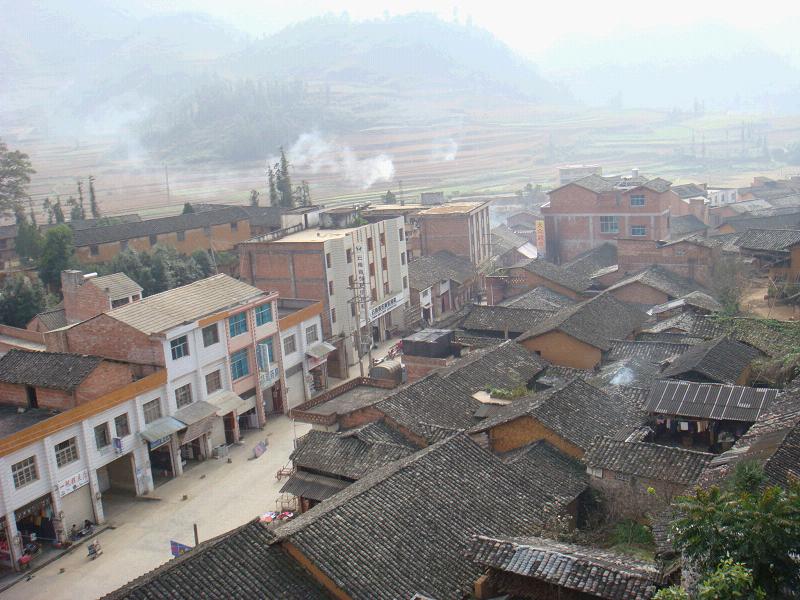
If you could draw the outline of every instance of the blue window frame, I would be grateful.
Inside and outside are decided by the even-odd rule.
[[[273,321],[271,304],[270,302],[260,305],[255,308],[255,317],[257,326],[261,326],[269,323]]]
[[[640,225],[633,225],[635,226],[631,226],[631,236],[645,236],[646,234],[646,226]]]
[[[273,338],[269,338],[259,342],[259,346],[266,346],[267,350],[268,361],[272,364],[274,363],[273,344]],[[260,350],[257,354],[258,365],[260,370],[265,370],[266,366],[263,360],[263,354]]]
[[[231,372],[233,380],[237,380],[250,374],[248,359],[248,352],[246,348],[231,354]]]
[[[644,206],[645,204],[645,196],[640,194],[636,195],[631,195],[630,198],[630,205],[633,206]]]
[[[246,313],[242,312],[232,316],[228,319],[229,325],[230,337],[235,337],[248,331],[248,327]]]

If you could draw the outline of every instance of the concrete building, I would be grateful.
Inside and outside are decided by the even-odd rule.
[[[457,202],[434,207],[419,212],[417,216],[420,229],[421,256],[429,256],[444,250],[468,259],[474,266],[479,267],[491,257],[491,247],[489,202]]]
[[[550,192],[550,202],[541,208],[545,220],[546,242],[546,254],[550,260],[558,263],[567,261],[605,242],[630,237],[635,239],[654,240],[668,239],[669,233],[670,208],[678,199],[669,182],[659,178],[650,179],[640,176],[636,170],[629,176],[619,176],[607,177],[592,175],[568,183]]]
[[[286,411],[280,362],[281,348],[277,326],[277,294],[265,292],[224,275],[216,275],[187,285],[157,294],[45,335],[49,349],[86,352],[139,365],[143,369],[166,369],[166,394],[157,410],[165,418],[146,433],[150,442],[172,440],[160,458],[170,475],[180,475],[183,460],[203,460],[222,447],[238,441],[240,427],[263,427],[266,413]]]
[[[405,328],[405,311],[409,296],[408,270],[404,222],[400,217],[372,223],[339,227],[355,222],[338,210],[327,222],[334,227],[304,229],[299,226],[251,239],[240,245],[240,273],[243,280],[262,289],[276,290],[282,297],[320,299],[324,308],[322,319],[323,340],[335,346],[337,350],[327,358],[329,372],[333,377],[346,378],[348,365],[358,364],[358,345],[359,331],[363,347],[399,334]],[[361,302],[355,301],[357,295],[361,295]]]

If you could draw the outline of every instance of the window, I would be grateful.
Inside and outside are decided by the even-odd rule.
[[[192,400],[191,384],[186,384],[182,386],[175,389],[175,396],[177,408],[181,408],[189,404],[191,404]]]
[[[283,340],[283,351],[285,355],[293,354],[296,350],[296,339],[294,335],[290,335]]]
[[[221,373],[220,369],[210,373],[205,376],[207,394],[210,394],[222,388],[221,377]]]
[[[326,264],[327,268],[331,268],[332,266],[332,260],[331,255],[330,253],[326,253]]]
[[[408,288],[408,279],[405,275],[403,278],[403,288],[406,289]]]
[[[99,249],[98,245],[90,245],[90,253],[92,256],[96,256],[99,255]]]
[[[202,329],[202,335],[203,339],[204,347],[208,347],[215,344],[219,342],[219,334],[218,325],[215,323]]]
[[[143,404],[143,409],[144,421],[146,425],[162,417],[160,401],[158,398],[151,401],[147,402]]]
[[[381,259],[382,270],[386,271],[387,269],[388,271],[388,264],[386,256]]]
[[[630,205],[633,206],[644,206],[645,204],[645,196],[643,195],[631,195],[630,198]]]
[[[178,231],[177,234],[177,241],[185,241],[185,231]]]
[[[126,304],[129,303],[129,298],[123,298],[115,300],[112,300],[111,304],[112,308],[112,309]]]
[[[259,351],[257,354],[257,360],[259,369],[264,371],[268,368],[264,361],[265,357],[270,364],[274,363],[273,345],[272,338],[267,339],[259,342]],[[266,348],[266,351],[263,349]]]
[[[12,474],[15,488],[20,488],[34,481],[38,480],[38,474],[35,459],[36,458],[32,456],[12,465]]]
[[[375,274],[375,266],[374,262],[370,262],[369,265],[369,274],[372,276],[376,275]]]
[[[348,264],[352,263],[352,249],[347,249],[346,252],[346,261]]]
[[[328,285],[329,291],[329,295],[334,295],[334,283],[333,281],[329,281]]]
[[[385,297],[386,296],[388,296],[389,292],[389,284],[388,282],[384,282],[383,287]]]
[[[95,438],[96,446],[98,450],[105,448],[111,444],[108,423],[102,423],[94,428],[94,434]]]
[[[355,287],[355,283],[354,276],[350,275],[348,278],[348,285],[350,289],[353,289]]]
[[[677,247],[675,249],[675,255],[678,256],[683,256],[686,254],[686,250],[685,248]]]
[[[306,329],[306,340],[307,344],[314,343],[318,341],[318,333],[316,325],[312,325]]]
[[[331,310],[331,319],[332,323],[335,323],[336,321],[336,310],[337,309],[333,308]]]
[[[355,302],[350,302],[350,308],[351,316],[354,317],[356,316],[356,309]]]
[[[156,235],[150,235],[149,238],[149,242],[151,246],[152,246],[156,245],[158,240],[158,236]]]
[[[381,245],[385,246],[386,242],[385,239],[385,235],[384,233],[380,233],[379,236],[379,240]]]
[[[235,337],[248,331],[247,319],[245,311],[229,317],[229,325],[230,337]]]
[[[406,264],[406,254],[407,253],[403,252],[401,254],[401,264],[404,265]]]
[[[371,298],[373,301],[377,301],[377,290],[374,288],[372,288],[371,291]]]
[[[614,216],[600,216],[600,229],[601,233],[618,233],[619,230],[618,217]]]
[[[232,379],[236,380],[249,375],[248,352],[246,348],[231,354],[231,371]]]
[[[76,438],[74,437],[55,445],[55,455],[57,466],[62,467],[78,460],[78,454]]]
[[[587,473],[592,476],[598,478],[602,478],[603,476],[603,469],[601,468],[591,467],[587,467]]]
[[[128,240],[123,240],[121,241],[120,242],[120,248],[123,252],[124,251],[128,249]]]
[[[230,230],[233,232],[238,231],[238,222],[231,222],[230,225]]]
[[[404,230],[401,226],[398,231],[399,236],[399,240],[402,241],[404,240]]]
[[[646,234],[646,227],[642,225],[634,225],[630,227],[631,231],[631,236],[645,236]]]
[[[367,240],[367,245],[368,251],[372,251],[373,249],[373,242],[372,237],[368,237]]]
[[[132,299],[132,301],[137,301],[141,299],[141,298],[140,294],[136,294],[131,297]]]
[[[272,314],[272,310],[271,303],[267,303],[263,304],[256,307],[255,312],[256,326],[262,326],[269,323],[273,321]]]
[[[130,428],[129,424],[128,413],[124,413],[124,414],[117,416],[114,421],[115,425],[116,437],[122,438],[130,434]]]
[[[185,335],[170,341],[172,359],[177,360],[181,358],[189,355],[189,350],[188,339]]]

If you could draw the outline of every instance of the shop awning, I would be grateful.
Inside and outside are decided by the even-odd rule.
[[[172,417],[162,417],[150,423],[140,434],[147,442],[153,442],[169,436],[178,431],[187,427],[184,423]]]
[[[306,349],[306,354],[309,356],[319,360],[326,358],[328,354],[336,350],[336,347],[329,343],[325,342],[320,342],[313,345]]]
[[[232,391],[224,390],[220,390],[207,398],[207,402],[213,405],[217,408],[216,413],[217,416],[223,416],[235,410],[239,414],[244,413],[244,408],[247,404],[243,399]]]
[[[319,501],[324,500],[337,493],[351,484],[350,482],[321,475],[309,473],[301,471],[296,471],[281,489],[280,493],[288,493],[296,496]]]
[[[212,428],[214,420],[217,419],[217,407],[205,401],[196,401],[177,411],[173,416],[178,420],[186,424],[186,431],[179,440],[179,444],[182,445],[193,441],[210,432]]]

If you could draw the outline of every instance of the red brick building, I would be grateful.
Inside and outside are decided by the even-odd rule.
[[[638,239],[619,239],[617,245],[618,275],[622,277],[635,273],[652,265],[658,265],[683,277],[691,279],[705,286],[709,286],[714,263],[721,253],[721,242],[700,236],[693,236],[672,242],[660,243],[654,240]]]
[[[567,261],[605,242],[629,237],[634,239],[655,240],[667,239],[669,235],[670,208],[678,199],[669,182],[660,178],[650,179],[639,176],[635,170],[633,175],[608,177],[593,175],[566,184],[550,192],[550,202],[541,208],[545,218],[546,240],[546,252],[548,259],[558,263]]]
[[[480,266],[491,257],[490,219],[488,202],[459,202],[433,207],[418,213],[417,218],[420,229],[420,247],[422,256],[429,256],[444,250],[461,257],[468,258],[475,267]]]

